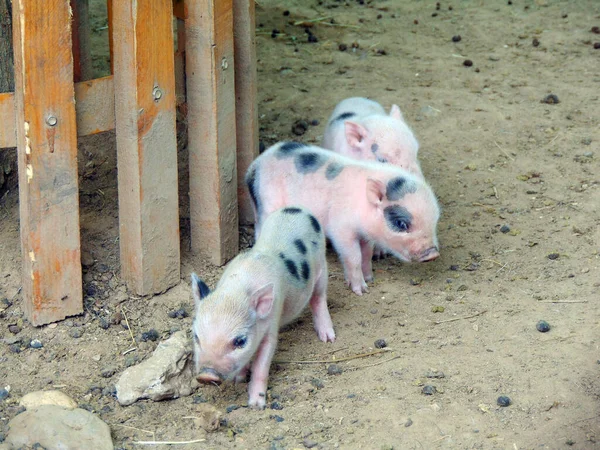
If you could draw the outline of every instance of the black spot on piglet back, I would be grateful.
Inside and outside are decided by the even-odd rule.
[[[279,153],[283,156],[289,156],[297,150],[302,148],[307,147],[307,145],[302,143],[289,141],[291,142],[286,142],[282,144],[279,148]]]
[[[284,260],[285,265],[289,273],[294,277],[299,280],[299,276],[296,264],[292,260],[288,259]]]
[[[298,173],[314,173],[326,162],[327,158],[320,154],[313,152],[304,152],[296,155],[294,159],[295,166]]]
[[[305,255],[307,251],[307,249],[304,243],[301,239],[296,239],[295,241],[294,239],[294,244],[298,250],[302,255]]]
[[[388,227],[395,232],[406,232],[410,231],[412,220],[412,216],[409,211],[405,208],[401,206],[397,205],[393,205],[385,208],[384,211],[384,216],[386,220]]]
[[[260,213],[258,196],[257,195],[257,170],[255,165],[251,166],[246,175],[245,180],[252,200],[258,213]]]
[[[321,231],[321,227],[317,219],[311,214],[310,213],[309,218],[310,220],[314,230],[316,231],[314,232],[320,233]]]
[[[303,211],[299,208],[295,207],[287,207],[283,209],[282,212],[288,214],[298,214],[302,212]]]
[[[400,176],[392,179],[388,181],[386,189],[386,196],[388,200],[393,201],[399,200],[409,193],[415,193],[417,189],[417,186],[415,182],[404,177]]]
[[[281,252],[279,254],[279,258],[283,260],[285,260],[285,254]]]
[[[356,114],[352,112],[345,112],[347,113],[343,113],[337,116],[333,121],[339,121],[348,119],[352,117],[356,116]]]
[[[301,265],[301,271],[302,277],[306,282],[309,278],[310,276],[310,269],[308,264],[307,261],[303,261]]]
[[[331,162],[327,167],[325,173],[325,175],[327,180],[332,180],[336,178],[342,171],[345,167],[341,164],[336,162]]]

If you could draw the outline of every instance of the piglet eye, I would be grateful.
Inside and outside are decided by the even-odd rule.
[[[395,224],[398,231],[401,232],[407,232],[409,228],[409,227],[408,223],[404,220],[402,219],[398,219]]]
[[[248,337],[240,335],[242,336],[238,336],[233,339],[232,344],[234,348],[242,348],[246,345],[247,341],[247,338]]]

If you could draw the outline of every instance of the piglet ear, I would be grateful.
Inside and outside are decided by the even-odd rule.
[[[273,283],[270,283],[253,292],[250,296],[250,306],[255,310],[257,315],[259,319],[264,319],[269,316],[272,310],[274,299],[274,288]]]
[[[192,291],[193,297],[196,305],[198,305],[204,298],[210,294],[210,290],[206,284],[198,277],[196,273],[192,273],[191,277]]]
[[[399,120],[403,120],[403,116],[399,107],[397,106],[399,105],[393,104],[390,111],[390,116]]]
[[[360,150],[368,136],[368,131],[361,125],[355,122],[349,121],[344,121],[346,139],[349,146],[356,150]]]
[[[384,198],[386,192],[386,188],[383,182],[372,178],[368,178],[367,181],[367,192],[366,192],[369,203],[375,206],[379,206]]]

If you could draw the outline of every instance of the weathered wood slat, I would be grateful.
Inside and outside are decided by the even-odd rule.
[[[108,76],[102,78],[76,83],[75,87],[77,135],[83,136],[115,129],[114,97],[113,76]],[[16,147],[16,131],[14,93],[0,93],[0,148]]]
[[[239,222],[245,224],[253,224],[255,219],[249,194],[244,181],[245,174],[252,161],[259,155],[257,96],[257,83],[255,33],[255,2],[246,0],[233,0],[235,60],[235,79],[237,147],[238,196],[239,214]]]
[[[76,122],[73,77],[73,59],[71,49],[71,21],[69,0],[21,0],[13,7],[13,34],[15,57],[15,89],[17,144],[18,150],[21,242],[23,259],[22,283],[25,315],[33,325],[38,326],[59,320],[82,312],[82,278],[80,258]]]
[[[186,66],[188,121],[188,141],[190,173],[190,211],[192,248],[210,257],[214,264],[221,265],[238,253],[238,226],[235,114],[235,93],[232,0],[199,0],[186,3]]]
[[[142,2],[114,1],[112,5],[112,19],[115,103],[118,165],[121,272],[130,289],[141,295],[162,292],[180,281],[179,219],[178,210],[177,153],[175,122],[175,87],[174,72],[172,0],[146,0]]]

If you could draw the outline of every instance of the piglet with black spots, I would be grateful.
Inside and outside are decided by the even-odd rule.
[[[239,255],[229,264],[213,292],[196,275],[192,273],[192,290],[196,308],[196,312],[192,327],[194,343],[194,360],[198,381],[206,383],[219,383],[226,380],[245,381],[252,357],[251,378],[248,386],[249,406],[262,409],[265,405],[269,369],[277,344],[279,328],[289,323],[298,317],[309,303],[313,314],[315,331],[323,342],[334,342],[335,334],[327,306],[327,287],[328,273],[325,255],[325,238],[317,219],[306,210],[298,207],[287,207],[273,213],[263,221],[262,232],[252,249]]]
[[[366,281],[371,281],[373,277],[371,262],[374,244],[406,262],[424,262],[436,259],[439,255],[436,229],[439,218],[439,207],[434,193],[424,180],[394,165],[375,162],[355,160],[321,148],[294,142],[283,142],[275,145],[268,149],[251,164],[246,175],[246,182],[253,200],[256,219],[255,229],[257,237],[261,237],[266,218],[275,210],[290,205],[300,205],[310,210],[324,230],[338,254],[344,267],[346,280],[353,291],[359,295],[367,291]]]
[[[418,160],[418,152],[419,144],[412,131],[405,121],[399,107],[394,104],[388,115],[380,104],[372,100],[360,97],[354,97],[343,100],[337,105],[329,119],[324,135],[322,147],[355,159],[372,160],[397,165],[422,178],[422,173]]]

